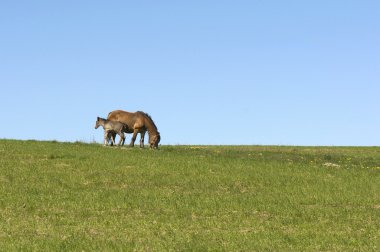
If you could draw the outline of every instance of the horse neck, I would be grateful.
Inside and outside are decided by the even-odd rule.
[[[145,126],[147,130],[149,135],[157,135],[158,133],[157,127],[154,124],[150,119],[146,118]]]
[[[98,124],[104,128],[105,126],[105,122],[106,124],[107,120],[101,119],[99,121],[98,119]]]

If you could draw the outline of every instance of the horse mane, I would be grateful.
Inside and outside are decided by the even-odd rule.
[[[150,115],[149,114],[142,111],[137,111],[137,113],[139,113],[143,115],[148,118],[148,119],[152,124],[156,131],[158,131],[157,128],[157,127],[154,122]]]

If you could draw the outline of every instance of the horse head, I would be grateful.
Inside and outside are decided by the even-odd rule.
[[[149,137],[150,148],[152,148],[157,149],[158,147],[158,145],[161,139],[160,134],[158,131],[157,133]]]
[[[100,122],[100,117],[97,117],[96,124],[95,125],[95,129],[96,129],[102,124],[98,123]]]

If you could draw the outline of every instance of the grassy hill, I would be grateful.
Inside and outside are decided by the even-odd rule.
[[[257,251],[261,250],[290,251],[352,250],[375,251],[380,250],[380,147],[284,147],[262,146],[163,146],[157,151],[135,148],[112,148],[94,144],[0,140],[0,245],[3,250],[58,251],[130,250],[147,251],[183,250],[200,251],[210,250],[225,251]]]

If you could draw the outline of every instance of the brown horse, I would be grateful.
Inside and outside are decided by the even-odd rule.
[[[146,131],[148,131],[149,137],[149,143],[151,148],[157,148],[161,138],[156,126],[151,117],[147,114],[141,111],[138,111],[133,113],[121,110],[115,110],[108,114],[107,120],[118,121],[128,125],[129,131],[126,133],[133,133],[130,145],[132,148],[136,139],[137,134],[140,133],[140,147],[143,148],[144,146],[144,138]]]

